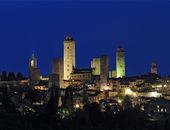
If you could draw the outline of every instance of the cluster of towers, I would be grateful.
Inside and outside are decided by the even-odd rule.
[[[63,70],[63,72],[57,72],[57,73],[57,74],[61,75],[60,78],[61,79],[66,81],[71,79],[71,74],[76,67],[76,60],[75,42],[72,37],[68,36],[67,36],[64,41],[64,55],[63,60],[64,58],[63,62],[62,59],[55,59],[58,61],[53,62],[53,69],[53,73],[56,73],[56,72],[55,72],[56,69],[60,71],[61,70]],[[107,55],[103,55],[99,58],[93,58],[91,62],[91,68],[93,69],[92,74],[93,75],[100,75],[100,81],[101,83],[105,83],[108,81],[106,81],[108,77],[109,73],[109,59]],[[116,53],[116,76],[117,78],[121,78],[125,76],[125,53],[123,48],[122,47],[118,47]],[[57,64],[59,65],[56,65]]]
[[[59,78],[60,86],[66,86],[62,83],[64,83],[64,81],[68,81],[71,79],[71,75],[76,67],[76,55],[75,42],[72,37],[68,36],[67,35],[64,41],[64,54],[63,58],[57,58],[53,60],[52,69],[52,73],[55,74],[59,75]],[[102,55],[101,57],[95,58],[92,59],[91,64],[92,75],[96,76],[96,75],[100,76],[100,81],[103,85],[107,83],[107,79],[109,75],[109,59],[107,55]],[[116,71],[112,71],[111,73],[111,77],[120,78],[124,77],[125,75],[125,52],[123,48],[122,47],[118,47],[116,51]],[[38,68],[37,67],[37,59],[36,59],[33,54],[32,57],[30,59],[29,66],[30,76],[32,77],[31,80],[35,80],[38,78],[39,74],[40,73]]]

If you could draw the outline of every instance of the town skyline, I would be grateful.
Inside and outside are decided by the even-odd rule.
[[[59,58],[63,59],[64,58],[64,54],[61,55],[63,56],[58,57],[60,56],[56,57],[53,57],[50,62],[51,62],[51,67],[50,65],[51,72],[48,73],[49,72],[45,72],[48,74],[44,75],[44,71],[43,73],[44,70],[41,70],[41,63],[39,61],[37,56],[35,52],[31,53],[29,58],[27,60],[27,66],[28,66],[26,71],[28,72],[24,73],[22,73],[26,76],[28,76],[29,60],[34,54],[35,58],[37,58],[37,67],[40,68],[40,72],[42,73],[40,73],[42,76],[47,76],[52,73],[52,71],[53,67],[52,69],[53,60],[57,58],[57,59]],[[123,48],[123,46],[119,45],[120,46],[116,46],[118,47],[114,49],[114,56],[113,54],[112,59],[109,57],[108,56],[109,60],[109,71],[116,70],[116,49],[119,48]],[[91,56],[90,60],[89,58],[88,66],[79,67],[81,66],[78,63],[77,65],[77,61],[79,61],[79,59],[77,59],[77,55],[80,55],[78,54],[75,55],[76,59],[76,65],[75,69],[90,68],[91,68],[91,62],[93,59],[94,58],[98,58],[103,55],[105,55],[109,56],[109,54],[105,53],[106,54],[102,54],[95,56]],[[140,75],[150,73],[151,69],[151,66],[153,62],[157,64],[158,63],[154,60],[148,65],[150,65],[148,69],[148,72],[144,72],[139,74]],[[127,61],[126,54],[126,48],[124,48],[125,50],[125,65]],[[72,38],[72,36],[68,33],[67,32],[66,37],[69,36]],[[126,67],[126,74],[127,73],[128,73],[128,69],[126,64],[125,69]],[[131,74],[133,75],[129,75],[125,74],[127,75],[125,76],[138,76],[134,74],[135,75]],[[8,72],[12,72],[4,69],[2,71],[4,70]],[[77,54],[76,48],[78,47],[75,47],[75,51]],[[111,65],[110,62],[113,63],[115,64],[113,65]],[[159,72],[159,66],[157,66],[158,68],[158,74]],[[19,70],[17,71],[15,72],[23,72]],[[65,50],[64,49],[64,47],[62,47],[62,50]],[[169,76],[167,75],[161,75],[164,76]],[[63,46],[64,44],[64,39],[63,41]],[[57,54],[60,55],[62,54]],[[64,51],[61,51],[63,52],[64,52]],[[114,62],[113,60],[114,58]],[[114,69],[113,67],[114,65]],[[74,38],[73,39],[74,41]],[[76,43],[75,44],[76,46]]]

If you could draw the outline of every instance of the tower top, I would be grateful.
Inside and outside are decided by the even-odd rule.
[[[65,39],[65,41],[73,41],[73,39],[68,33]]]
[[[37,60],[33,52],[32,55],[30,59]]]
[[[124,52],[124,48],[121,46],[120,45],[117,49],[118,52]]]
[[[36,58],[34,56],[34,53],[32,53],[32,58]]]

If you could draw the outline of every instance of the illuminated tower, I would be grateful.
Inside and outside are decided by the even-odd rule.
[[[117,48],[116,53],[116,64],[117,78],[121,78],[125,76],[125,52],[123,48],[122,47],[118,47],[120,48]]]
[[[100,75],[100,70],[101,72],[100,68],[101,58],[93,58],[91,62],[91,67],[93,70],[93,75]]]
[[[103,55],[101,56],[100,69],[100,80],[101,90],[104,89],[103,87],[107,86],[107,82],[109,74],[109,59],[107,55]]]
[[[34,57],[34,54],[32,54],[32,56],[29,60],[29,74],[30,84],[35,84],[39,83],[40,79],[40,71],[37,67],[37,58]]]
[[[154,74],[158,74],[157,69],[157,64],[154,62],[152,62],[151,69],[151,73]]]
[[[59,75],[59,87],[62,88],[63,86],[63,59],[59,58],[54,58],[56,59],[53,59],[52,69],[52,73],[55,74]]]
[[[75,62],[75,43],[73,39],[74,38],[72,38],[69,36],[67,36],[64,41],[64,80],[69,80],[70,78],[70,74],[71,72],[72,74],[73,68],[75,68],[76,63]]]

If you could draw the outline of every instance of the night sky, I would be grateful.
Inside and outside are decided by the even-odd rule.
[[[80,0],[81,2],[71,0],[63,2],[45,1],[30,2],[22,0],[17,2],[0,2],[0,67],[0,71],[4,70],[17,72],[22,71],[26,76],[28,73],[28,60],[32,53],[34,53],[38,60],[38,65],[41,70],[42,75],[47,75],[51,73],[52,67],[52,59],[56,57],[63,57],[63,40],[68,33],[73,37],[76,43],[76,63],[78,68],[85,68],[90,67],[90,61],[93,57],[97,57],[103,54],[107,54],[110,59],[110,69],[115,69],[115,51],[118,46],[123,46],[126,52],[126,72],[128,76],[148,73],[150,70],[151,62],[156,61],[158,65],[158,70],[161,75],[166,75],[170,74],[170,2],[166,1],[162,2],[158,1],[143,2],[135,1],[127,2],[123,1],[119,2],[113,1],[102,2],[92,1],[94,2]]]

